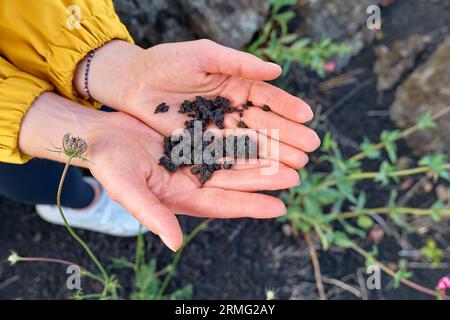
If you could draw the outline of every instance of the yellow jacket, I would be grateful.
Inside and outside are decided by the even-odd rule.
[[[21,163],[28,161],[30,157],[20,153],[17,142],[22,119],[33,102],[42,92],[54,90],[61,95],[87,106],[98,107],[90,102],[79,97],[73,88],[72,83],[74,72],[79,61],[83,59],[88,52],[113,39],[119,39],[132,42],[130,35],[115,13],[111,0],[0,0],[0,162]]]

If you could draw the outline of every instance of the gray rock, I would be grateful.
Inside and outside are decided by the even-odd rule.
[[[252,0],[232,1],[210,0],[173,0],[169,1],[159,0],[114,0],[116,10],[122,21],[126,25],[136,42],[145,47],[159,43],[191,40],[198,38],[208,38],[222,44],[236,48],[241,48],[250,42],[255,33],[259,30],[264,22],[269,10],[269,4],[267,0]]]
[[[267,15],[270,6],[268,0],[246,0],[234,1],[212,0],[178,0],[189,21],[192,28],[198,37],[207,37],[222,44],[236,48],[241,48],[250,42],[253,36],[261,27]]]
[[[378,90],[388,90],[395,86],[404,74],[414,67],[417,56],[425,49],[427,44],[431,41],[431,37],[427,35],[425,36],[413,35],[404,40],[395,41],[390,48],[386,46],[382,45],[375,48],[376,63],[374,65],[374,72],[377,76],[377,86]]]
[[[429,111],[435,113],[450,107],[450,38],[447,38],[429,58],[424,64],[417,68],[401,86],[397,89],[395,100],[391,108],[391,117],[400,128],[406,128],[416,124],[419,119],[425,112]],[[446,115],[438,119],[438,128],[434,129],[429,129],[418,132],[407,139],[407,143],[417,154],[421,155],[439,152],[443,152],[450,155],[450,111]]]
[[[367,7],[378,2],[373,0],[308,0],[299,8],[299,18],[301,22],[299,25],[299,33],[304,36],[311,38],[317,41],[324,36],[329,37],[335,41],[341,43],[345,43],[352,47],[353,51],[341,56],[337,63],[337,70],[341,69],[347,65],[351,57],[358,54],[365,46],[373,41],[375,33],[366,27],[366,20],[368,16],[366,13]]]
[[[186,20],[177,1],[153,0],[114,0],[115,9],[121,20],[125,24],[136,43],[144,47],[148,47],[159,43],[181,41],[185,41],[195,39],[195,35],[193,31],[188,28]]]

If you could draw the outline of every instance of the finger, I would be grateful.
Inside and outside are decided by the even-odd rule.
[[[204,185],[204,187],[213,187],[231,190],[242,191],[279,190],[298,186],[300,182],[299,176],[297,171],[285,166],[280,166],[280,163],[273,161],[273,166],[269,167],[256,168],[252,168],[245,170],[235,170],[231,169],[227,170],[221,170],[215,171],[211,179],[208,180]]]
[[[204,71],[208,73],[230,75],[252,80],[272,80],[278,78],[282,71],[281,67],[273,63],[266,62],[251,54],[223,46],[209,40],[198,40],[202,42],[202,53],[206,54],[206,58],[202,61]]]
[[[260,81],[251,84],[248,100],[252,101],[254,105],[262,107],[265,104],[269,106],[272,111],[288,119],[301,123],[307,122],[313,119],[313,113],[311,107],[305,102],[299,98],[290,94],[285,91],[270,84]]]
[[[180,248],[183,242],[183,235],[178,221],[173,212],[163,205],[160,202],[151,192],[148,188],[145,181],[128,176],[115,181],[120,181],[120,190],[115,190],[109,193],[112,198],[124,207],[146,227],[151,231],[158,235],[161,239],[171,250],[176,251]],[[119,188],[119,184],[116,184],[115,188]]]
[[[221,130],[214,128],[207,131],[212,132],[216,138],[221,137],[227,137],[231,135],[237,136],[248,135],[252,141],[256,142],[258,149],[258,156],[263,159],[273,160],[287,165],[295,169],[303,168],[308,162],[309,158],[306,153],[294,147],[279,141],[268,136],[266,131],[258,132],[252,129],[236,128],[229,128]],[[232,117],[230,119],[226,117],[225,124],[228,127],[235,127],[237,119]],[[216,127],[213,124],[212,127]]]
[[[226,190],[218,188],[204,187],[206,188],[195,189],[188,197],[195,199],[195,207],[185,202],[189,207],[184,208],[181,212],[192,216],[218,218],[239,218],[243,217],[260,218],[272,218],[281,216],[285,214],[286,208],[282,201],[277,198],[258,193],[251,193],[238,191]]]
[[[238,121],[242,120],[248,127],[256,131],[259,131],[267,134],[267,136],[296,148],[300,149],[306,152],[311,152],[317,149],[320,145],[320,139],[316,132],[303,125],[284,118],[272,112],[266,112],[259,108],[248,108],[241,119],[237,114],[226,115],[224,124],[228,127],[235,127]]]

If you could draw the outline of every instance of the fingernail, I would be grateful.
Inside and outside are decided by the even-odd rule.
[[[159,235],[160,238],[166,246],[174,252],[176,252],[176,249],[175,251],[173,244],[168,240],[170,239],[163,234],[161,232]]]
[[[265,62],[269,65],[276,66],[277,68],[282,69],[281,66],[275,63],[271,62]]]

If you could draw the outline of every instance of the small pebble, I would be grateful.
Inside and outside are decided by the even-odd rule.
[[[239,121],[237,125],[237,127],[242,128],[248,128],[248,126],[244,123],[246,122],[240,121]]]
[[[169,106],[165,103],[160,103],[162,104],[159,104],[156,108],[154,112],[155,114],[158,113],[164,113],[168,111],[169,110]]]
[[[271,110],[271,109],[268,105],[264,104],[262,110],[266,112],[272,111]]]

